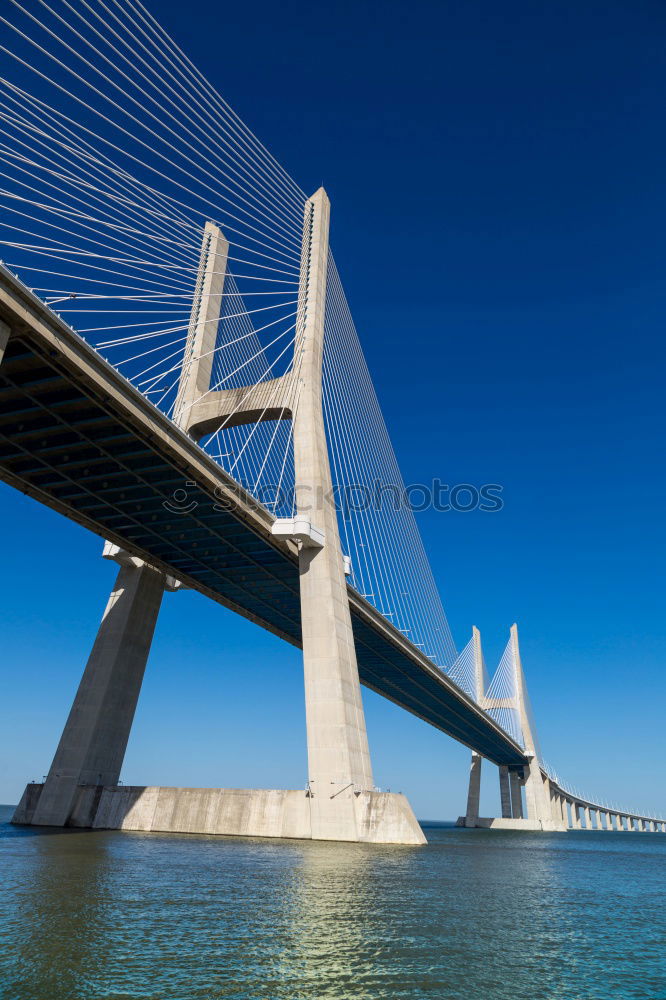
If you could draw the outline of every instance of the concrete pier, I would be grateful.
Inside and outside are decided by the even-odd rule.
[[[478,754],[472,753],[470,768],[467,805],[465,820],[465,826],[474,827],[479,817],[480,801],[480,793],[482,766],[482,757]]]
[[[511,803],[511,797],[508,766],[499,766],[499,773],[500,795],[501,812],[502,818],[512,818]]]
[[[465,817],[459,817],[458,824],[473,828],[478,825],[480,806],[480,798],[482,767],[482,758],[480,754],[472,752],[469,776],[467,804]],[[475,697],[478,704],[482,706],[484,694],[484,681],[483,658],[480,633],[478,627],[472,626],[472,643],[474,662]]]
[[[560,796],[551,784],[550,790],[551,808],[551,814],[553,822],[559,827],[563,827]]]
[[[510,781],[511,803],[512,817],[522,819],[523,817],[522,788],[522,783],[519,774],[514,771],[510,771],[509,776]]]
[[[63,826],[70,821],[79,786],[117,785],[142,683],[153,634],[165,586],[165,576],[140,561],[129,558],[120,568],[95,641],[54,758],[31,821],[34,825]]]
[[[333,493],[323,414],[322,379],[324,336],[324,307],[327,277],[330,204],[322,188],[306,203],[300,296],[303,320],[300,368],[301,390],[293,424],[294,462],[298,487],[296,502],[298,516],[323,534],[323,544],[299,544],[299,558],[302,636],[308,751],[308,779],[312,802],[313,834],[329,839],[355,839],[354,793],[374,788],[336,510],[328,499]]]

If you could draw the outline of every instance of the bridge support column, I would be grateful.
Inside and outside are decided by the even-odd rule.
[[[462,817],[458,819],[458,825],[463,825],[472,828],[478,825],[480,806],[480,798],[482,767],[482,756],[473,751],[471,757],[468,791],[467,806],[464,822]],[[477,703],[481,706],[485,694],[484,685],[484,672],[480,633],[477,627],[472,626],[472,644],[474,660],[474,668],[476,699]]]
[[[322,500],[319,510],[311,512],[312,498],[330,496],[331,478],[323,421],[321,388],[325,298],[328,258],[329,201],[322,188],[306,203],[300,296],[302,352],[301,370],[303,383],[297,415],[293,423],[295,473],[298,513],[307,519],[318,519],[316,526],[325,536],[322,547],[300,545],[299,557],[310,802],[314,839],[357,839],[353,805],[355,792],[373,788],[371,766],[337,523],[336,511]]]
[[[578,830],[582,829],[582,826],[580,812],[580,807],[577,803],[572,801],[571,805],[572,821],[572,825],[573,829]]]
[[[510,771],[509,775],[510,781],[511,803],[511,809],[513,818],[523,818],[522,787],[520,776],[514,771]]]
[[[566,830],[566,825],[563,821],[562,814],[561,798],[559,792],[554,789],[552,784],[550,785],[551,807],[551,813],[553,822],[558,830]]]
[[[299,545],[300,594],[308,756],[308,785],[313,839],[359,840],[355,806],[357,793],[373,790],[373,780],[335,505],[331,504],[332,484],[322,408],[322,376],[330,204],[323,187],[306,202],[296,351],[300,348],[299,371],[302,382],[298,406],[293,418],[293,433],[297,515],[324,535],[321,543]]]
[[[509,777],[509,771],[507,766],[499,766],[499,776],[500,796],[501,812],[502,818],[511,818],[512,814],[511,805],[511,797]]]
[[[480,754],[473,752],[471,758],[469,782],[466,814],[465,817],[465,826],[472,827],[476,826],[479,817],[482,764],[483,759]]]
[[[587,830],[591,830],[592,826],[591,813],[589,806],[584,806],[585,828]]]
[[[26,822],[41,826],[90,825],[103,786],[117,784],[121,769],[165,585],[165,575],[125,554],[93,647],[48,775],[32,815],[25,816],[25,802],[20,803],[13,822]]]
[[[525,796],[528,818],[536,822],[551,822],[550,811],[544,792],[544,787],[539,764],[534,756],[530,756],[529,765],[524,769],[526,773],[525,780]]]

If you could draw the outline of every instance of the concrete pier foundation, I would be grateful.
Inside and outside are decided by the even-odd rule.
[[[96,829],[251,837],[318,839],[313,821],[311,797],[303,790],[273,790],[112,786],[81,786],[77,788],[69,826]],[[354,837],[341,838],[366,843],[419,846],[425,843],[425,838],[405,797],[399,794],[367,791],[354,796],[352,803],[355,820]],[[43,785],[32,784],[27,787],[16,813],[15,822],[29,824],[34,823],[34,812],[43,792]]]

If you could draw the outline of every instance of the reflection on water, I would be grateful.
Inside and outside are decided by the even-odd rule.
[[[428,848],[405,848],[113,833],[39,832],[0,825],[0,996],[5,1000],[223,1000],[589,1000],[666,999],[666,836],[584,833],[551,836],[430,828]]]

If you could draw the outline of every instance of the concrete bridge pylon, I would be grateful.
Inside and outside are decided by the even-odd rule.
[[[492,690],[492,684],[486,689],[485,674],[480,634],[478,628],[473,627],[474,678],[476,699],[481,707],[490,712],[494,710],[511,713],[520,732],[527,763],[521,767],[498,766],[501,817],[489,818],[479,816],[481,757],[473,752],[466,814],[458,819],[458,825],[469,827],[558,831],[566,829],[559,800],[550,787],[549,779],[543,775],[538,750],[538,744],[520,654],[517,624],[511,627],[509,641],[501,661],[507,674],[505,689],[499,694]]]
[[[212,363],[226,275],[229,245],[217,225],[206,223],[197,283],[174,411],[175,422],[196,439],[216,429],[264,419],[292,419],[296,494],[295,518],[275,522],[273,530],[298,549],[309,779],[304,790],[178,789],[117,785],[164,590],[178,588],[178,582],[107,542],[104,555],[120,563],[119,573],[45,785],[28,785],[13,822],[37,825],[113,828],[409,844],[425,844],[425,838],[404,795],[376,791],[374,787],[341,546],[333,495],[322,403],[322,375],[330,203],[323,188],[305,202],[299,299],[292,371],[271,381],[270,399],[278,398],[278,407],[266,407],[266,383],[222,391],[211,388]]]

